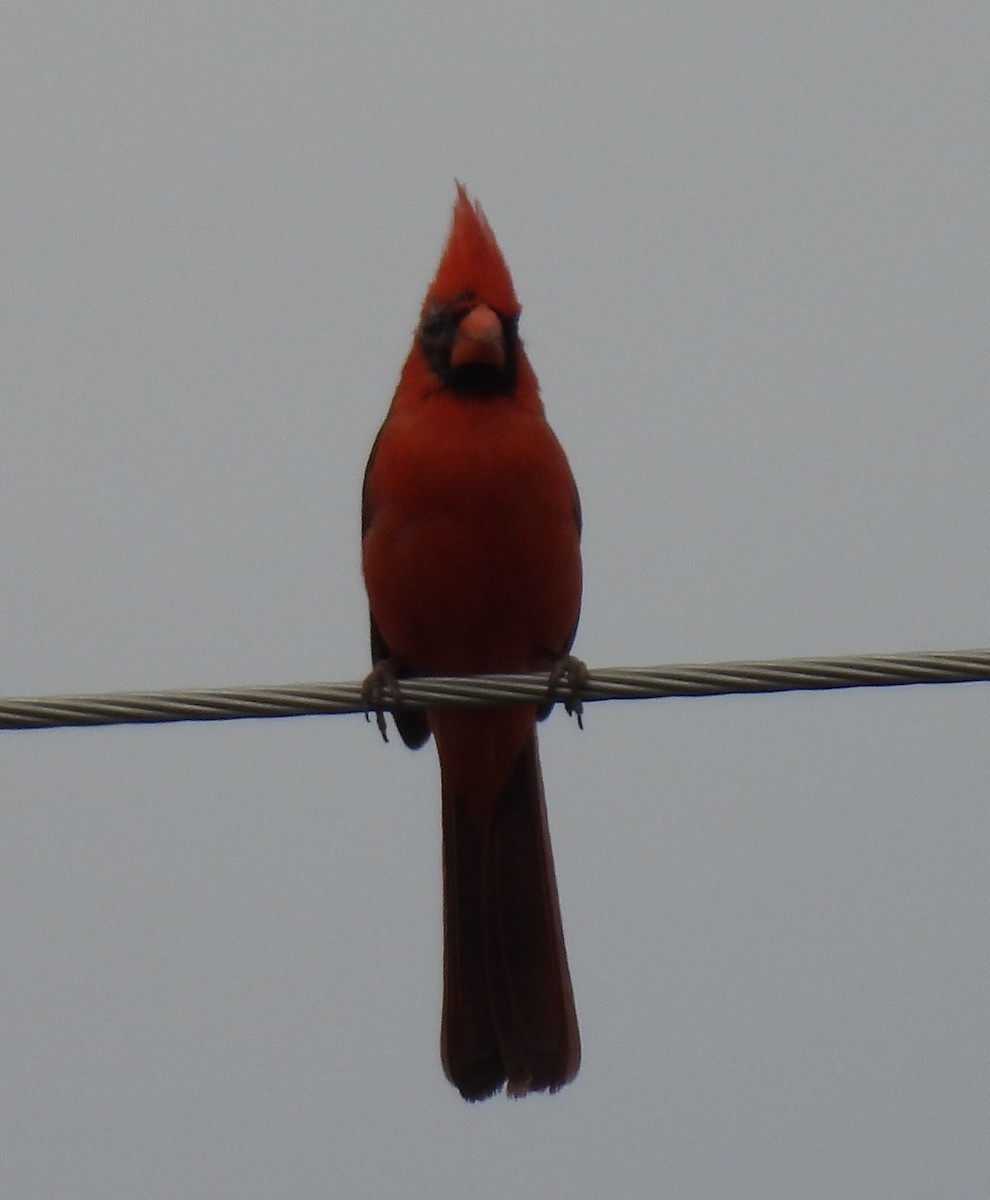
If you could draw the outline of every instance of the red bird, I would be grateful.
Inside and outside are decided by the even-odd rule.
[[[372,661],[393,677],[543,671],[561,665],[574,639],[581,599],[580,506],[568,462],[544,415],[538,385],[517,333],[520,310],[511,278],[484,214],[458,184],[451,230],[394,396],[367,465],[363,493],[363,571],[370,604]],[[506,1084],[510,1096],[560,1088],[576,1075],[580,1058],[579,1036],[561,923],[537,744],[536,720],[546,712],[533,706],[397,712],[395,720],[404,743],[416,749],[434,734],[441,768],[444,902],[444,980],[441,1053],[445,1074],[467,1100],[485,1099]]]

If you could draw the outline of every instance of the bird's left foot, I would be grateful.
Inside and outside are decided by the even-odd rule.
[[[582,693],[587,684],[589,673],[586,663],[573,655],[565,655],[559,659],[551,670],[548,689],[549,697],[546,713],[552,709],[558,689],[564,689],[565,693],[563,702],[567,714],[576,717],[579,728],[583,730],[583,700]]]

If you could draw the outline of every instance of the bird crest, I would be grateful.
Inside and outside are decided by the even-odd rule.
[[[429,306],[450,301],[470,293],[489,305],[502,316],[516,317],[521,310],[509,271],[490,226],[479,203],[472,203],[463,185],[458,183],[450,231],[439,265],[424,302],[424,313]]]

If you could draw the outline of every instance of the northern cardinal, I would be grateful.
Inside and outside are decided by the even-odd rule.
[[[544,417],[537,381],[518,336],[519,304],[505,263],[481,208],[458,185],[451,230],[394,396],[367,465],[363,491],[363,571],[370,604],[372,659],[392,677],[548,670],[563,662],[575,634],[581,599],[580,502],[566,457]],[[406,745],[419,748],[432,733],[437,743],[442,787],[444,966],[441,1054],[445,1074],[467,1100],[485,1099],[506,1084],[510,1096],[560,1088],[576,1075],[580,1058],[579,1036],[561,923],[536,736],[536,705],[467,710],[399,711],[394,720]]]

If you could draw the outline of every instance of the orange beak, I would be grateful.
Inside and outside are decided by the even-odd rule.
[[[502,326],[498,315],[486,304],[478,304],[460,321],[450,357],[451,367],[458,367],[470,364],[488,364],[502,369],[505,365],[505,346]]]

